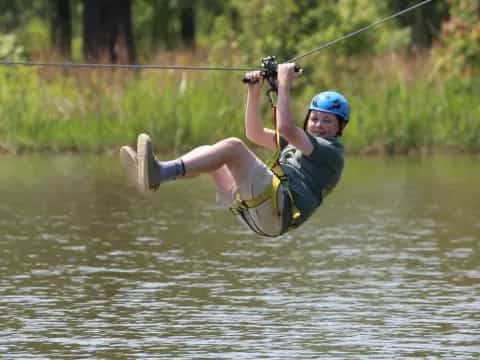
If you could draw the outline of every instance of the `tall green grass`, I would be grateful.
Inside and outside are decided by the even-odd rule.
[[[16,68],[0,72],[0,80],[3,84],[0,93],[0,143],[16,152],[31,151],[76,151],[103,152],[125,143],[134,143],[139,132],[147,132],[152,135],[159,150],[183,150],[191,145],[217,140],[226,134],[240,135],[242,131],[244,92],[238,79],[225,75],[209,74],[181,74],[165,72],[147,72],[136,74],[123,72],[103,73],[83,73],[46,79],[31,69]]]
[[[408,83],[397,79],[381,83],[377,82],[368,86],[360,96],[352,96],[353,117],[345,136],[345,140],[353,152],[374,152],[399,153],[443,151],[459,151],[476,152],[480,151],[480,105],[477,94],[480,86],[469,83],[464,83],[459,80],[434,83],[419,81]]]
[[[240,81],[241,73],[207,73],[145,71],[141,73],[131,73],[119,70],[110,72],[40,73],[38,69],[16,67],[0,69],[0,146],[17,153],[46,151],[99,152],[116,151],[121,144],[134,144],[137,134],[144,131],[152,135],[158,151],[179,153],[199,144],[211,143],[227,136],[243,136],[243,121],[246,92]],[[386,152],[390,153],[443,150],[480,152],[480,105],[478,99],[480,83],[456,81],[433,82],[422,79],[407,81],[395,76],[376,80],[363,74],[357,78],[340,79],[333,87],[345,93],[351,102],[352,116],[343,139],[349,153]],[[299,122],[303,121],[305,109],[314,92],[321,91],[310,84],[294,91],[294,110]],[[265,124],[270,125],[270,111],[265,104]]]

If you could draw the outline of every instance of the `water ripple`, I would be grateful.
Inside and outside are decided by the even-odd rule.
[[[368,359],[415,358],[476,359],[480,353],[480,256],[478,244],[478,205],[470,200],[471,194],[459,192],[453,197],[448,196],[448,174],[430,178],[428,190],[415,186],[414,174],[409,172],[408,184],[403,184],[395,172],[404,168],[389,167],[396,175],[351,186],[349,178],[341,180],[346,184],[301,228],[278,239],[263,239],[253,236],[211,202],[209,183],[199,179],[193,186],[180,182],[171,184],[171,190],[149,198],[141,197],[111,177],[117,171],[110,169],[105,176],[105,163],[85,169],[79,161],[73,168],[76,172],[93,171],[62,179],[55,192],[41,195],[48,187],[40,174],[30,183],[2,199],[0,226],[0,322],[2,326],[0,353],[7,359],[85,358],[194,359]],[[51,166],[43,178],[50,182],[59,178]],[[368,170],[360,170],[355,175],[368,177]],[[454,211],[448,209],[461,202],[463,207]],[[381,161],[374,166],[386,166]]]

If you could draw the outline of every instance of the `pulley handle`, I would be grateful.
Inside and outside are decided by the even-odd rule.
[[[258,82],[258,80],[252,80],[245,77],[242,80],[243,83],[248,84],[253,84]],[[300,66],[296,65],[295,64],[294,70],[296,73],[300,73],[300,75],[303,71],[303,70]],[[263,70],[262,70],[261,74],[264,79],[268,78],[270,74],[267,74],[267,71]],[[276,77],[276,70],[274,76]]]

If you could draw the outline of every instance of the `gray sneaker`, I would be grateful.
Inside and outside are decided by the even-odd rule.
[[[138,177],[137,160],[137,156],[135,151],[129,146],[122,146],[120,150],[120,160],[123,167],[126,173],[130,183],[133,185],[138,186]]]
[[[146,134],[139,134],[137,141],[137,152],[138,174],[138,184],[140,191],[145,192],[149,190],[156,191],[160,184],[160,167],[156,158],[153,152],[153,148],[150,137]]]

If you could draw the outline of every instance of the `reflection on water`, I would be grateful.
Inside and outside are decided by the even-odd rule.
[[[315,216],[298,231],[277,239],[262,239],[248,233],[231,216],[213,203],[213,192],[206,178],[166,184],[152,196],[140,196],[126,185],[116,158],[93,157],[0,157],[0,322],[2,326],[0,352],[6,359],[83,358],[109,358],[296,359],[452,358],[477,359],[480,353],[480,254],[479,247],[480,219],[479,196],[480,164],[475,157],[393,158],[350,158],[341,184]]]

